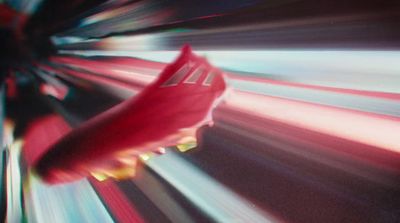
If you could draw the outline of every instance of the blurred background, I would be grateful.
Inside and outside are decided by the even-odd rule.
[[[391,0],[131,0],[0,0],[0,67],[1,83],[0,98],[1,144],[0,183],[1,221],[50,223],[67,222],[239,222],[247,223],[270,222],[400,222],[400,1]],[[214,110],[214,126],[201,129],[197,148],[185,152],[170,147],[164,155],[142,155],[134,179],[120,180],[88,178],[74,183],[52,186],[43,183],[29,170],[32,163],[53,143],[86,120],[137,94],[157,76],[167,64],[173,61],[183,44],[190,44],[196,53],[205,57],[215,66],[224,70],[232,91],[226,101]]]

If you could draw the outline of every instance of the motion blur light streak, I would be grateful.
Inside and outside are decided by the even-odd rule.
[[[226,2],[204,1],[176,1],[149,0],[145,1],[134,1],[129,5],[122,5],[109,9],[107,14],[116,14],[108,19],[104,19],[104,12],[99,13],[92,15],[88,18],[81,20],[81,26],[70,29],[58,35],[65,36],[99,37],[116,33],[130,32],[160,26],[179,24],[186,21],[201,20],[212,17],[216,17],[234,12],[241,9],[249,8],[253,5],[262,2],[259,0],[238,0],[234,2]],[[272,1],[272,5],[275,3],[279,1]]]
[[[400,153],[400,139],[397,134],[400,130],[399,119],[394,120],[377,117],[371,115],[337,109],[304,103],[278,99],[271,97],[237,93],[227,101],[227,105],[241,109],[245,109],[256,115],[267,117],[294,125],[324,133],[331,134],[343,138],[354,140],[363,143],[372,145],[398,153]],[[379,128],[381,132],[376,132],[375,127]]]
[[[237,221],[263,222],[278,221],[271,216],[268,216],[260,210],[253,206],[245,200],[237,196],[233,193],[199,171],[189,163],[186,162],[172,153],[168,152],[164,155],[160,156],[158,160],[152,159],[146,162],[147,165],[158,173],[175,187],[179,191],[206,213],[212,216],[212,219],[218,222],[225,222],[234,219]]]
[[[399,74],[400,66],[397,61],[400,61],[400,52],[396,51],[354,51],[318,50],[306,49],[308,50],[260,51],[197,51],[198,54],[206,56],[210,61],[218,66],[232,71],[249,73],[261,77],[285,80],[293,82],[324,86],[353,89],[395,93],[399,94],[400,78]],[[176,51],[99,51],[61,51],[61,53],[75,54],[89,56],[99,55],[110,56],[125,56],[136,57],[155,61],[164,62],[170,61],[177,53]],[[358,81],[362,78],[363,82]],[[237,61],[243,61],[239,64]]]
[[[68,93],[68,87],[59,80],[57,78],[44,74],[41,72],[36,72],[36,74],[45,82],[41,84],[40,85],[40,89],[41,93],[49,95],[54,97],[60,100],[64,100]]]
[[[107,180],[104,182],[99,182],[95,180],[91,180],[91,184],[93,185],[96,190],[105,201],[116,217],[119,222],[132,222],[139,223],[144,222],[143,218],[140,215],[132,206],[119,188],[111,180]]]
[[[384,146],[388,142],[382,141],[381,147],[372,146],[376,137],[365,140],[359,133],[371,131],[371,127],[367,126],[363,129],[353,126],[345,119],[336,119],[341,117],[352,116],[357,119],[363,118],[361,114],[338,110],[336,116],[327,116],[320,112],[335,112],[336,109],[326,108],[319,106],[298,103],[275,98],[263,98],[270,102],[255,109],[254,104],[261,104],[255,98],[245,94],[241,95],[237,93],[235,100],[231,99],[227,102],[227,106],[222,106],[216,113],[216,126],[223,129],[226,137],[232,135],[239,135],[243,138],[237,142],[242,144],[244,140],[253,141],[260,141],[263,145],[278,146],[276,153],[280,150],[291,156],[299,156],[307,160],[315,162],[356,175],[377,183],[387,185],[391,187],[397,184],[398,164],[399,153],[396,147],[386,150]],[[294,115],[288,110],[278,112],[277,108],[290,106],[295,105],[299,112]],[[332,122],[334,117],[333,129],[320,127],[321,121]],[[269,148],[256,147],[264,156],[268,156]],[[386,137],[378,140],[385,139],[394,143],[397,141],[396,133],[390,137]],[[398,128],[398,121],[380,119],[384,123],[388,121]],[[303,119],[292,120],[291,118],[306,115]],[[267,116],[263,111],[270,111]],[[392,134],[390,127],[387,131]],[[239,104],[238,99],[242,99]],[[308,114],[316,114],[311,116]]]
[[[22,201],[21,192],[21,176],[19,164],[19,159],[21,150],[21,146],[22,142],[17,140],[11,144],[9,149],[10,153],[9,160],[7,167],[7,202],[8,206],[7,211],[7,222],[21,222],[23,217]]]
[[[69,71],[67,72],[61,72],[60,76],[65,78],[65,76],[69,75],[84,79],[85,80],[89,80],[96,83],[106,86],[112,86],[116,87],[122,91],[122,92],[126,91],[130,92],[129,96],[130,95],[137,92],[134,88],[133,90],[131,85],[125,82],[107,79],[108,78],[103,78],[98,76],[92,75],[89,73],[79,72],[71,70],[67,70]],[[48,70],[47,71],[60,73],[60,69],[62,71],[61,67],[58,71],[46,66],[41,65],[38,67],[44,68],[44,70]]]
[[[367,91],[341,88],[324,87],[317,85],[310,85],[294,84],[293,82],[281,81],[275,81],[259,77],[251,77],[257,74],[247,77],[239,74],[229,73],[231,79],[230,83],[236,88],[241,90],[265,94],[268,95],[281,97],[309,102],[317,102],[322,104],[354,109],[358,110],[395,116],[399,116],[400,105],[398,102],[400,98],[400,94],[388,92]],[[156,71],[159,71],[163,66],[156,63],[150,64],[146,61],[134,60],[126,61],[137,64],[136,68],[137,72],[133,73],[131,68],[118,64],[107,64],[109,67],[104,67],[100,64],[106,64],[98,61],[75,58],[54,58],[53,62],[64,61],[69,63],[71,67],[78,68],[86,70],[114,78],[122,79],[139,86],[143,86],[155,78],[151,75]],[[144,65],[143,69],[138,67]],[[393,80],[395,84],[397,80]]]
[[[264,95],[296,100],[301,101],[349,109],[374,113],[390,116],[399,117],[399,108],[400,104],[397,98],[398,95],[390,94],[374,94],[377,92],[358,92],[356,91],[348,93],[343,89],[314,89],[312,85],[308,85],[303,87],[289,86],[285,85],[284,82],[280,82],[276,81],[271,83],[271,84],[253,81],[239,80],[232,80],[231,82],[232,86],[243,91],[256,93]],[[392,100],[393,97],[396,100]]]
[[[114,222],[97,195],[87,180],[83,180],[74,183],[58,186],[49,186],[44,184],[30,174],[28,181],[29,185],[25,190],[25,202],[27,210],[27,217],[30,222],[66,222]]]

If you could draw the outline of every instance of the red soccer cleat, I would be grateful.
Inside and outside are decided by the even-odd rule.
[[[211,113],[213,108],[217,105],[226,89],[226,85],[221,71],[211,66],[206,60],[193,54],[189,46],[185,46],[179,58],[173,63],[165,68],[157,80],[146,88],[138,95],[93,118],[58,141],[35,165],[36,171],[43,180],[49,183],[59,183],[72,181],[90,175],[100,178],[111,177],[120,178],[133,175],[136,158],[142,153],[162,151],[164,147],[186,144],[193,141],[197,128],[212,123]]]

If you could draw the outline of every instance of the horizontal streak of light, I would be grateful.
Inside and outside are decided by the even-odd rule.
[[[135,4],[129,4],[131,5],[126,5],[121,7],[108,9],[109,10],[102,11],[82,19],[81,24],[78,26],[81,27],[86,26],[91,24],[104,21],[120,15],[125,15],[131,12],[134,12],[136,7],[137,9],[139,5]]]
[[[27,217],[29,222],[51,223],[88,222],[99,222],[110,223],[114,222],[108,212],[87,180],[83,180],[73,183],[56,186],[49,186],[44,184],[30,174],[28,181],[28,185],[24,188],[25,200],[27,211]]]
[[[243,144],[245,149],[247,146],[251,151],[256,153],[259,158],[270,160],[272,154],[283,154],[281,158],[286,161],[294,158],[300,161],[290,167],[296,169],[300,167],[301,163],[306,166],[312,166],[318,168],[314,164],[335,169],[339,175],[344,173],[386,186],[392,187],[398,184],[392,174],[398,174],[398,159],[400,154],[396,157],[384,150],[341,139],[300,128],[286,125],[285,123],[278,123],[273,120],[263,119],[251,117],[247,113],[227,111],[216,116],[216,127],[223,138],[239,144]],[[261,146],[255,148],[254,143],[261,143]],[[276,159],[275,155],[271,159]]]
[[[146,84],[154,80],[155,75],[159,74],[159,70],[152,69],[143,67],[136,68],[132,66],[125,66],[119,65],[115,63],[109,63],[101,61],[79,60],[75,60],[68,58],[53,58],[52,62],[60,64],[68,65],[68,67],[83,69],[94,73],[101,74],[106,74],[111,77],[116,78],[127,81],[131,80],[133,76],[136,82],[143,83],[141,84]],[[151,75],[148,74],[155,74]]]
[[[375,113],[384,115],[400,117],[400,94],[394,94],[382,92],[361,91],[350,89],[345,89],[325,87],[279,81],[263,78],[249,77],[238,74],[228,72],[229,82],[233,88],[243,91],[291,99],[343,108]],[[77,68],[89,71],[107,77],[123,81],[137,85],[145,86],[156,78],[153,74],[160,73],[165,64],[135,59],[134,58],[126,59],[112,59],[97,61],[78,58],[60,57],[55,57],[51,60],[57,64],[70,66],[73,69]],[[136,66],[131,72],[133,64]]]
[[[165,183],[160,180],[159,176],[152,173],[147,170],[147,168],[144,168],[139,171],[137,176],[132,179],[135,184],[152,203],[172,222],[177,222],[194,223],[194,219],[192,219],[190,215],[182,204],[177,201],[176,197],[168,192],[168,188],[165,188]],[[142,157],[143,162],[149,159],[145,159]],[[152,159],[158,159],[158,157],[152,157]]]
[[[123,98],[126,98],[131,96],[138,92],[138,89],[134,87],[133,86],[120,81],[111,80],[108,78],[106,78],[87,73],[79,72],[71,70],[69,70],[66,72],[60,69],[56,70],[52,68],[45,65],[39,65],[39,68],[46,71],[51,72],[56,74],[62,78],[70,78],[71,76],[77,78],[90,81],[94,83],[98,84],[106,88],[114,88],[118,89],[118,92],[113,91],[115,94]]]
[[[245,72],[256,73],[261,76],[270,77],[277,77],[295,82],[331,87],[345,88],[361,90],[400,93],[400,66],[398,62],[400,59],[400,51],[350,51],[322,50],[284,50],[280,51],[266,50],[261,50],[257,51],[196,51],[199,55],[204,55],[215,65],[222,68],[238,72]],[[99,50],[78,51],[70,50],[61,50],[60,53],[67,54],[73,54],[89,56],[99,55],[108,56],[127,56],[162,62],[171,62],[176,56],[179,51],[144,51],[141,49],[133,51],[126,50],[120,50],[110,47],[103,51]],[[128,42],[121,45],[129,45]]]
[[[274,222],[278,221],[271,216],[268,216],[262,211],[252,204],[237,195],[205,174],[200,171],[190,163],[180,158],[171,152],[170,151],[154,160],[149,160],[145,164],[155,171],[188,199],[196,205],[205,213],[209,215],[217,222]]]
[[[341,91],[323,90],[314,89],[311,87],[299,87],[281,84],[276,82],[268,83],[250,81],[236,80],[231,80],[230,83],[233,87],[235,89],[242,91],[251,92],[264,95],[277,97],[324,105],[332,106],[341,108],[350,109],[397,117],[400,117],[400,98],[395,100],[391,100],[391,95],[379,95],[379,97],[369,97],[369,95],[363,95],[364,92],[349,94],[341,93]],[[389,96],[388,101],[386,96]]]
[[[148,83],[154,79],[165,67],[167,63],[153,61],[134,58],[132,57],[109,57],[106,59],[100,60],[96,60],[58,56],[49,59],[54,63],[74,68],[82,69],[112,77],[117,77],[121,75],[125,78],[129,79],[132,81],[136,81],[143,78],[143,81]],[[367,91],[352,89],[327,87],[316,85],[310,85],[292,82],[279,81],[267,78],[257,77],[257,74],[250,75],[239,73],[233,73],[228,71],[227,75],[233,80],[238,81],[256,82],[259,84],[271,84],[281,86],[287,86],[299,88],[303,88],[322,91],[326,91],[344,94],[351,94],[369,97],[373,97],[396,100],[400,100],[400,94],[374,91]]]
[[[253,75],[249,76],[245,75],[232,73],[227,73],[229,74],[229,78],[238,81],[247,82],[251,82],[255,84],[276,85],[276,86],[285,87],[298,88],[306,90],[312,90],[320,92],[330,92],[345,95],[349,95],[349,96],[353,95],[358,96],[383,99],[387,100],[400,101],[400,94],[398,93],[375,91],[360,90],[354,89],[345,88],[329,87],[317,85],[305,84],[293,82],[277,80],[267,78],[257,77]]]
[[[254,115],[313,130],[319,132],[354,141],[374,146],[394,152],[400,153],[400,137],[397,136],[400,131],[400,124],[399,120],[387,119],[372,115],[341,109],[323,106],[300,102],[253,94],[237,92],[226,101],[227,106],[238,109],[242,109]]]
[[[121,89],[121,88],[128,91],[136,92],[138,87],[140,89],[144,88],[142,87],[144,86],[135,82],[135,84],[139,85],[136,89],[136,90],[132,90],[136,88],[132,86],[133,85],[120,80],[111,79],[107,77],[103,77],[100,75],[95,75],[91,73],[86,73],[81,71],[77,71],[69,69],[68,70],[59,68],[57,69],[52,68],[46,65],[39,65],[38,67],[43,70],[57,74],[61,76],[62,75],[67,75],[76,77],[95,82],[95,83],[99,83],[107,85],[114,85],[119,88]]]

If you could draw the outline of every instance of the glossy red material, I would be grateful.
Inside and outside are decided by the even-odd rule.
[[[136,96],[93,118],[57,142],[35,165],[37,172],[46,183],[59,183],[71,181],[87,176],[94,170],[101,168],[110,168],[116,163],[112,161],[124,151],[138,155],[142,152],[155,151],[160,147],[176,145],[182,137],[186,136],[198,128],[212,122],[211,117],[212,109],[217,105],[226,89],[226,85],[221,71],[213,67],[204,59],[193,54],[189,46],[185,46],[177,60],[168,66],[164,70],[156,80]]]
[[[26,162],[29,167],[35,164],[42,155],[46,153],[51,146],[67,134],[71,129],[61,116],[55,115],[50,115],[43,117],[39,118],[32,122],[28,127],[24,137],[23,155]]]

